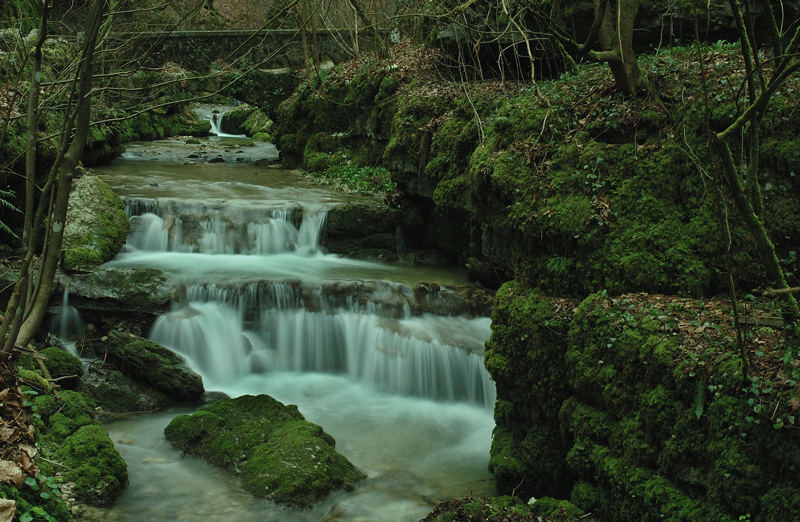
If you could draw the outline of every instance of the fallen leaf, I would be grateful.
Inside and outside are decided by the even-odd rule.
[[[792,397],[788,402],[793,411],[797,411],[800,407],[800,398],[796,397]]]
[[[16,511],[16,505],[15,501],[7,499],[0,499],[0,522],[11,522],[14,518]]]
[[[22,484],[23,476],[21,468],[14,462],[6,460],[0,460],[0,483],[7,483],[14,484],[17,488]]]

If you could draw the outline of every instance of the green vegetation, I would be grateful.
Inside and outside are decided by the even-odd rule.
[[[751,355],[760,372],[744,378],[740,358],[731,350],[736,336],[725,303],[639,294],[610,299],[605,292],[590,295],[578,305],[545,296],[516,282],[509,282],[498,291],[491,339],[487,346],[486,365],[498,385],[495,431],[490,464],[501,492],[528,495],[547,493],[566,498],[583,510],[611,519],[734,520],[747,513],[756,520],[771,520],[769,512],[787,512],[800,488],[793,470],[800,469],[800,446],[790,432],[796,421],[790,402],[797,376],[784,376],[780,360],[785,353],[780,331],[762,327],[752,332],[749,342],[763,349]],[[758,317],[774,316],[776,310],[763,302],[753,308]]]
[[[197,455],[218,466],[242,472],[243,487],[256,496],[267,498],[275,502],[300,507],[309,506],[335,489],[351,489],[355,482],[365,477],[347,459],[335,451],[335,441],[317,425],[305,421],[295,405],[286,406],[266,395],[246,396],[234,399],[218,401],[190,415],[181,415],[173,419],[165,429],[165,436],[173,445],[187,453]]]

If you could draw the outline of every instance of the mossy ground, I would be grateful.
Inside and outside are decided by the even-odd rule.
[[[2,485],[2,496],[17,501],[17,515],[25,515],[35,521],[62,521],[71,519],[71,510],[61,497],[68,496],[77,501],[97,505],[105,505],[113,502],[127,482],[127,466],[115,448],[104,428],[94,419],[95,403],[83,393],[62,389],[56,393],[51,384],[40,374],[32,360],[22,360],[17,372],[21,380],[36,438],[38,474],[36,478],[28,477],[20,487]],[[74,362],[59,354],[60,347],[43,350],[48,368],[52,368],[53,373],[77,371]]]
[[[256,496],[264,497],[279,503],[302,507],[309,506],[335,489],[351,489],[355,482],[365,477],[347,459],[335,451],[335,441],[317,425],[305,421],[295,406],[286,406],[266,395],[258,395],[218,401],[191,415],[179,415],[165,429],[165,436],[174,446],[188,453],[200,456],[216,465],[241,472],[244,487]]]

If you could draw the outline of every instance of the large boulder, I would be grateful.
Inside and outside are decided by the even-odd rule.
[[[306,421],[295,405],[285,405],[266,395],[251,396],[247,395],[235,399],[221,400],[203,408],[191,415],[179,415],[165,429],[165,436],[175,447],[187,453],[199,456],[218,466],[241,472],[244,487],[254,495],[292,506],[307,507],[337,488],[352,489],[355,483],[366,476],[335,450],[335,440],[317,425]]]
[[[109,185],[96,176],[84,175],[74,181],[70,195],[63,241],[63,254],[62,265],[65,270],[88,270],[115,257],[125,243],[130,226],[121,198],[113,192]]]
[[[101,348],[95,347],[95,351],[102,349],[107,360],[117,367],[122,373],[131,378],[143,382],[164,393],[179,400],[197,400],[203,395],[204,389],[201,377],[185,366],[182,357],[167,348],[141,337],[118,331],[112,331],[107,334]]]

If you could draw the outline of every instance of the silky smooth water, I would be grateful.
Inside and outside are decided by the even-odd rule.
[[[110,264],[120,266],[148,266],[164,270],[181,290],[171,310],[156,321],[149,337],[183,355],[189,365],[204,377],[205,389],[234,395],[266,393],[283,402],[296,404],[309,421],[318,423],[337,440],[337,449],[368,475],[352,492],[335,492],[310,510],[288,510],[244,493],[234,476],[173,450],[163,438],[163,428],[180,410],[121,418],[106,425],[129,466],[130,484],[118,502],[101,516],[110,520],[174,519],[179,520],[419,520],[438,502],[453,497],[494,493],[487,467],[493,419],[494,387],[482,365],[483,345],[490,333],[489,318],[449,315],[445,295],[427,298],[442,300],[443,315],[411,314],[415,291],[406,285],[426,281],[452,285],[465,282],[459,271],[353,260],[327,254],[319,240],[327,209],[352,197],[311,185],[294,173],[255,166],[244,161],[207,164],[175,161],[202,147],[238,151],[237,145],[211,138],[198,145],[179,140],[137,145],[124,158],[96,171],[127,199],[133,226],[125,251]],[[256,145],[264,150],[248,152],[251,158],[272,153],[269,145]],[[300,226],[289,214],[301,211]]]

